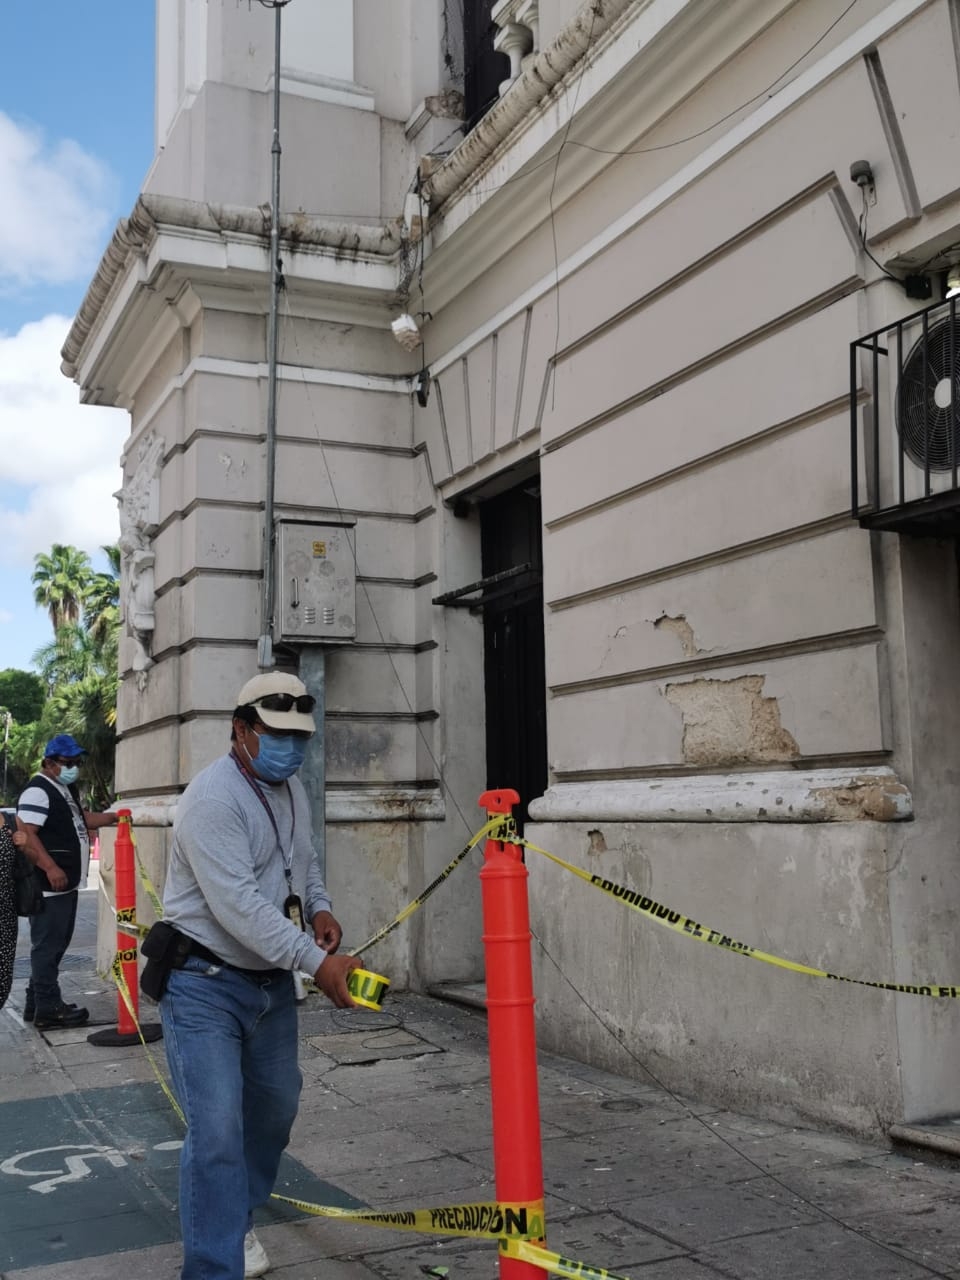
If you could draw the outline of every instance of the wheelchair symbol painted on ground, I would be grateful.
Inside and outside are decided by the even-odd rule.
[[[78,1182],[96,1172],[90,1163],[98,1161],[112,1168],[125,1167],[132,1152],[123,1152],[111,1147],[88,1144],[64,1144],[20,1153],[0,1162],[0,1173],[39,1179],[27,1188],[44,1195],[50,1193],[63,1184]],[[154,1144],[153,1151],[178,1151],[183,1144],[181,1139]]]

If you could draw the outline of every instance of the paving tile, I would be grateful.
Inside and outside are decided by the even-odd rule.
[[[499,1255],[496,1242],[426,1238],[419,1243],[403,1248],[371,1255],[366,1259],[369,1266],[384,1280],[410,1280],[425,1268],[442,1266],[448,1268],[452,1280],[497,1280],[499,1273]]]
[[[930,1273],[925,1266],[863,1238],[837,1224],[828,1222],[807,1225],[732,1239],[698,1251],[698,1259],[739,1280],[823,1280],[826,1276],[840,1280],[916,1280],[929,1279]]]
[[[549,1249],[571,1259],[591,1266],[628,1273],[653,1261],[677,1256],[685,1252],[682,1247],[655,1231],[647,1230],[616,1213],[577,1214],[562,1222],[548,1224],[547,1239]]]
[[[300,1133],[291,1147],[303,1152],[312,1167],[310,1153],[315,1150],[325,1169],[337,1171],[338,1176],[344,1172],[387,1164],[405,1164],[430,1159],[442,1159],[445,1153],[435,1145],[419,1140],[405,1130],[394,1127],[328,1141],[320,1131],[311,1139]]]
[[[932,1204],[947,1200],[960,1209],[960,1174],[952,1170],[926,1170],[879,1168],[852,1160],[823,1167],[782,1170],[775,1175],[780,1185],[812,1204],[828,1208],[830,1212],[856,1224],[863,1218],[879,1212],[894,1214],[901,1211],[923,1212]],[[769,1179],[759,1178],[746,1185],[762,1187],[769,1184]]]
[[[427,1054],[444,1053],[443,1049],[404,1029],[396,1027],[387,1027],[339,1034],[326,1034],[308,1038],[307,1043],[338,1064],[361,1064],[399,1058],[416,1058]]]
[[[617,1203],[617,1212],[625,1219],[661,1233],[692,1251],[708,1244],[752,1234],[822,1220],[816,1210],[777,1187],[768,1183],[764,1186],[697,1186]]]

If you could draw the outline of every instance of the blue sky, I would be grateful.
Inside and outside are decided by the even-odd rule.
[[[35,553],[49,551],[52,542],[67,542],[89,551],[97,568],[106,567],[96,549],[119,535],[115,494],[121,483],[119,456],[128,430],[126,412],[79,405],[78,389],[59,372],[59,350],[118,219],[131,211],[153,158],[154,60],[154,0],[35,0],[5,6],[4,38],[0,43],[0,338],[0,667],[30,668],[32,653],[52,637],[45,613],[34,605],[30,577]]]

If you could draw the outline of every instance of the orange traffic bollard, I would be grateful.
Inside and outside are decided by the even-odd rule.
[[[139,1033],[137,1028],[139,1019],[137,945],[136,935],[122,931],[124,924],[134,924],[136,911],[136,889],[134,848],[131,835],[131,810],[119,809],[115,843],[115,905],[117,917],[117,963],[125,983],[130,1007],[118,985],[118,1016],[116,1029],[106,1029],[92,1033],[87,1038],[88,1042],[95,1045],[118,1046],[140,1043],[141,1034],[146,1041],[154,1041],[163,1034],[159,1024],[140,1025]]]
[[[487,838],[481,876],[493,1125],[495,1186],[498,1202],[543,1204],[543,1183],[530,933],[527,888],[528,872],[519,846]],[[478,800],[489,816],[503,814],[507,820],[520,796],[510,789],[487,791]],[[499,1257],[500,1280],[542,1280],[539,1267],[519,1259]],[[539,1216],[539,1236],[531,1235],[533,1243],[543,1245],[543,1215]]]

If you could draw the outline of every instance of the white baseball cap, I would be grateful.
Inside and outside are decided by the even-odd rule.
[[[308,693],[304,684],[294,674],[278,671],[271,671],[256,675],[245,684],[238,695],[237,707],[252,706],[260,719],[268,728],[301,733],[315,733],[316,727],[312,713],[317,700]]]

